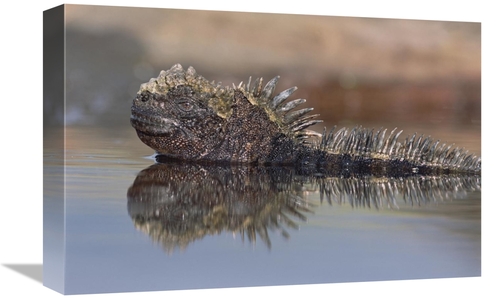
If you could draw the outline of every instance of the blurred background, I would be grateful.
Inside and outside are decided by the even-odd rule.
[[[118,126],[131,129],[129,119],[131,102],[140,85],[176,63],[180,63],[186,68],[191,65],[208,80],[220,81],[225,85],[247,81],[249,77],[263,77],[266,82],[276,75],[281,76],[277,92],[296,85],[299,89],[291,98],[305,98],[326,123],[316,128],[334,125],[351,126],[355,124],[412,127],[421,125],[443,127],[480,133],[481,111],[481,23],[476,23],[295,15],[95,6],[66,5],[66,12],[66,87],[67,95],[66,120],[68,125],[93,125]],[[63,116],[54,114],[50,101],[44,100],[44,124],[60,123]]]

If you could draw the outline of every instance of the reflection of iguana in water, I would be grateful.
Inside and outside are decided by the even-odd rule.
[[[293,167],[275,167],[240,165],[236,166],[215,164],[207,165],[170,161],[170,163],[157,163],[141,171],[127,191],[128,212],[136,228],[158,243],[169,253],[186,248],[190,244],[207,236],[225,234],[240,235],[242,239],[247,238],[253,245],[259,237],[270,250],[273,231],[289,239],[289,229],[295,229],[314,214],[320,207],[313,194],[319,193],[320,203],[324,201],[337,205],[347,204],[354,208],[395,209],[424,205],[436,203],[441,204],[451,199],[456,199],[481,189],[481,177],[474,175],[462,174],[432,176],[414,175],[403,177],[352,176],[347,178],[326,172],[319,177],[314,169],[305,169]]]
[[[309,205],[303,198],[307,190],[302,188],[292,168],[282,168],[243,166],[239,167],[212,165],[201,165],[194,163],[172,163],[155,164],[141,171],[127,193],[129,214],[137,228],[147,234],[156,242],[160,243],[167,252],[173,252],[176,248],[183,249],[196,240],[202,239],[208,235],[216,235],[226,232],[240,234],[242,238],[247,237],[251,243],[255,243],[258,236],[264,241],[268,248],[272,247],[268,231],[276,231],[286,238],[290,237],[286,229],[299,227],[294,220],[306,220],[305,213],[310,213]]]
[[[170,70],[161,72],[159,76],[142,85],[132,105],[131,122],[141,140],[162,156],[184,160],[271,165],[291,165],[345,173],[365,173],[384,175],[463,173],[481,174],[481,159],[460,148],[453,148],[428,137],[413,135],[402,141],[397,140],[401,133],[394,130],[386,135],[386,130],[375,131],[359,127],[349,130],[344,128],[320,134],[306,128],[322,121],[313,119],[319,115],[307,115],[313,108],[293,110],[306,101],[302,99],[286,101],[296,88],[290,88],[278,94],[273,95],[279,77],[275,77],[264,86],[261,79],[232,87],[224,87],[219,84],[211,83],[201,76],[191,67],[185,70],[177,63]],[[314,141],[309,143],[310,137],[319,137]]]

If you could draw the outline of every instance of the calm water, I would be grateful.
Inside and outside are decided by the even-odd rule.
[[[92,128],[68,127],[66,134],[66,214],[65,293],[85,293],[295,284],[476,276],[481,276],[481,191],[473,189],[480,185],[480,178],[465,179],[453,178],[442,180],[417,178],[407,181],[370,178],[333,178],[321,179],[297,173],[290,169],[213,168],[196,165],[153,165],[152,152],[137,139],[132,129],[116,130],[96,130]],[[480,152],[478,131],[439,131],[426,129],[425,133],[444,136],[476,153]],[[59,166],[50,163],[49,151],[46,167],[49,171]],[[320,190],[327,190],[330,196],[320,194]]]
[[[424,133],[480,154],[481,90],[481,24],[426,22],[295,16],[257,14],[242,18],[240,13],[230,13],[71,6],[65,12],[65,61],[64,105],[56,101],[58,71],[47,77],[44,98],[44,125],[68,123],[65,144],[65,173],[60,172],[62,153],[50,149],[64,146],[44,135],[44,271],[65,269],[54,278],[44,274],[44,282],[51,280],[67,293],[87,293],[363,281],[474,276],[481,276],[481,203],[480,178],[413,178],[409,179],[316,177],[290,169],[230,168],[172,164],[155,167],[151,150],[140,142],[129,123],[131,101],[141,84],[177,63],[193,67],[209,80],[229,85],[264,75],[265,83],[277,74],[281,77],[277,92],[298,85],[294,98],[305,98],[327,122],[316,128],[361,124],[367,127],[397,127],[407,134]],[[64,233],[58,235],[50,219],[55,223],[64,223]],[[61,212],[62,190],[65,196],[64,216]],[[65,188],[54,183],[62,180],[64,174]]]

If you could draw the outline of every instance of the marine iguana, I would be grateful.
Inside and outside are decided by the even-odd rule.
[[[412,135],[399,142],[402,131],[393,130],[387,134],[387,129],[374,130],[361,127],[324,130],[322,134],[306,128],[323,121],[315,119],[319,114],[308,115],[314,108],[294,109],[306,99],[287,100],[298,87],[292,87],[274,95],[279,76],[272,79],[264,86],[262,77],[252,82],[251,76],[247,84],[241,83],[237,86],[227,87],[209,81],[197,73],[192,66],[185,70],[180,64],[176,64],[167,71],[161,71],[159,76],[141,85],[131,109],[131,123],[141,141],[156,151],[159,159],[163,158],[208,163],[271,165],[292,165],[343,174],[365,174],[399,176],[418,174],[442,174],[467,173],[481,175],[481,158],[471,154],[461,148],[456,148],[424,136]]]

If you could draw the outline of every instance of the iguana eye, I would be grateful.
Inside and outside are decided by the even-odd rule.
[[[177,102],[177,106],[182,110],[187,112],[192,110],[194,108],[194,104],[189,101],[185,99]]]

